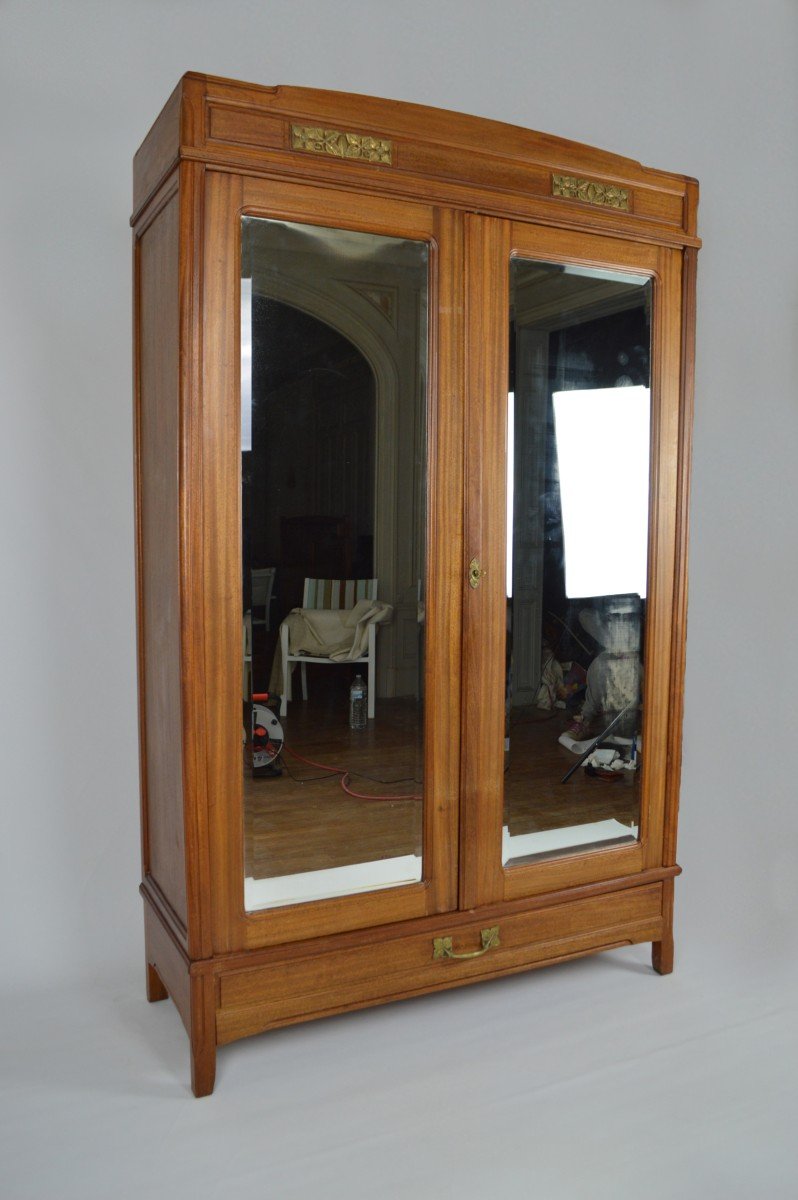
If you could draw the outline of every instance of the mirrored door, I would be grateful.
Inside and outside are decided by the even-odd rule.
[[[225,898],[214,910],[215,947],[254,946],[360,928],[638,874],[661,860],[668,727],[678,430],[680,261],[678,251],[380,198],[218,175],[206,189],[206,318],[213,347],[236,346],[235,358],[210,350],[204,361],[204,391],[223,400],[202,409],[206,617],[203,644],[213,871]]]
[[[660,371],[662,339],[673,336],[665,315],[677,280],[667,253],[585,235],[565,234],[476,218],[469,246],[492,244],[492,261],[482,256],[470,300],[503,313],[503,344],[474,383],[470,412],[480,403],[488,434],[468,454],[481,454],[481,478],[494,481],[471,507],[467,539],[480,563],[466,607],[466,627],[475,661],[467,666],[469,692],[479,677],[490,700],[480,756],[471,756],[468,768],[489,800],[491,826],[482,813],[474,869],[464,884],[472,904],[641,871],[661,838],[670,596],[658,583],[672,549],[672,516],[658,499],[676,466],[673,380]],[[490,623],[496,632],[488,648],[480,648],[479,630]]]
[[[506,479],[507,511],[506,548],[505,753],[502,861],[505,868],[584,850],[635,843],[639,832],[643,710],[642,701],[648,562],[651,402],[651,279],[612,270],[517,257],[510,264]]]
[[[245,907],[253,911],[419,883],[423,877],[424,736],[429,300],[430,247],[426,241],[254,216],[242,217],[241,399],[242,573]]]
[[[209,610],[222,624],[206,628],[207,710],[216,735],[208,749],[218,835],[210,841],[231,914],[219,916],[218,935],[240,945],[258,945],[405,919],[456,907],[460,580],[447,552],[461,538],[462,420],[454,405],[461,360],[452,348],[463,340],[439,312],[453,310],[452,291],[462,261],[460,220],[430,207],[260,180],[213,178],[208,187],[206,312],[224,323],[211,345],[238,347],[234,362],[210,350],[205,365],[205,394],[226,399],[205,406],[206,524]],[[218,253],[218,227],[225,228],[226,253]]]

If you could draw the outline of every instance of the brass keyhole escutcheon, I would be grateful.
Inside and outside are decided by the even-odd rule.
[[[486,570],[482,568],[479,560],[475,557],[469,562],[469,584],[472,589],[479,588],[482,578],[486,575]]]

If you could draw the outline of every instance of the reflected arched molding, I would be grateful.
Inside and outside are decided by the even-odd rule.
[[[403,678],[401,626],[408,620],[416,621],[413,575],[416,570],[412,545],[423,531],[415,529],[419,516],[410,523],[398,523],[398,500],[414,482],[401,480],[401,448],[399,442],[399,406],[402,401],[416,403],[416,397],[400,396],[401,379],[416,381],[413,369],[417,348],[410,339],[401,339],[396,325],[399,297],[392,295],[391,316],[369,294],[386,290],[327,277],[321,287],[274,271],[268,274],[268,289],[259,286],[256,294],[291,306],[327,324],[354,345],[368,363],[374,377],[376,397],[374,499],[374,572],[379,581],[379,596],[396,607],[394,621],[381,630],[377,667],[377,694],[383,696],[402,694],[415,683],[411,670],[407,682]]]
[[[396,328],[398,307],[397,300],[397,289],[382,286],[376,287],[366,284],[351,281],[347,284],[354,292],[368,301],[390,324],[394,329]]]

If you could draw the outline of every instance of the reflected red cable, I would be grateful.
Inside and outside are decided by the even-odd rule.
[[[348,769],[342,768],[320,763],[301,755],[294,751],[284,743],[282,749],[296,759],[330,774],[337,774],[341,776],[340,782],[343,791],[351,797],[366,800],[402,801],[411,800],[421,800],[423,796],[419,794],[405,795],[384,795],[359,793],[347,786],[347,782],[350,778],[350,773]]]

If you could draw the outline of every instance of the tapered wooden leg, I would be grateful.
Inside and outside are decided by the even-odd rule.
[[[157,1002],[168,998],[168,994],[154,965],[148,962],[146,965],[146,994],[148,1002]]]
[[[655,971],[661,975],[665,975],[671,973],[673,969],[674,955],[674,943],[672,935],[666,939],[652,944],[652,965]]]
[[[655,971],[662,975],[672,973],[674,961],[673,910],[674,883],[671,878],[663,883],[663,916],[665,927],[662,940],[652,944],[652,965]]]
[[[207,974],[191,976],[191,1029],[190,1036],[192,1091],[197,1098],[211,1094],[214,1088],[216,1068],[215,989],[214,976]]]

